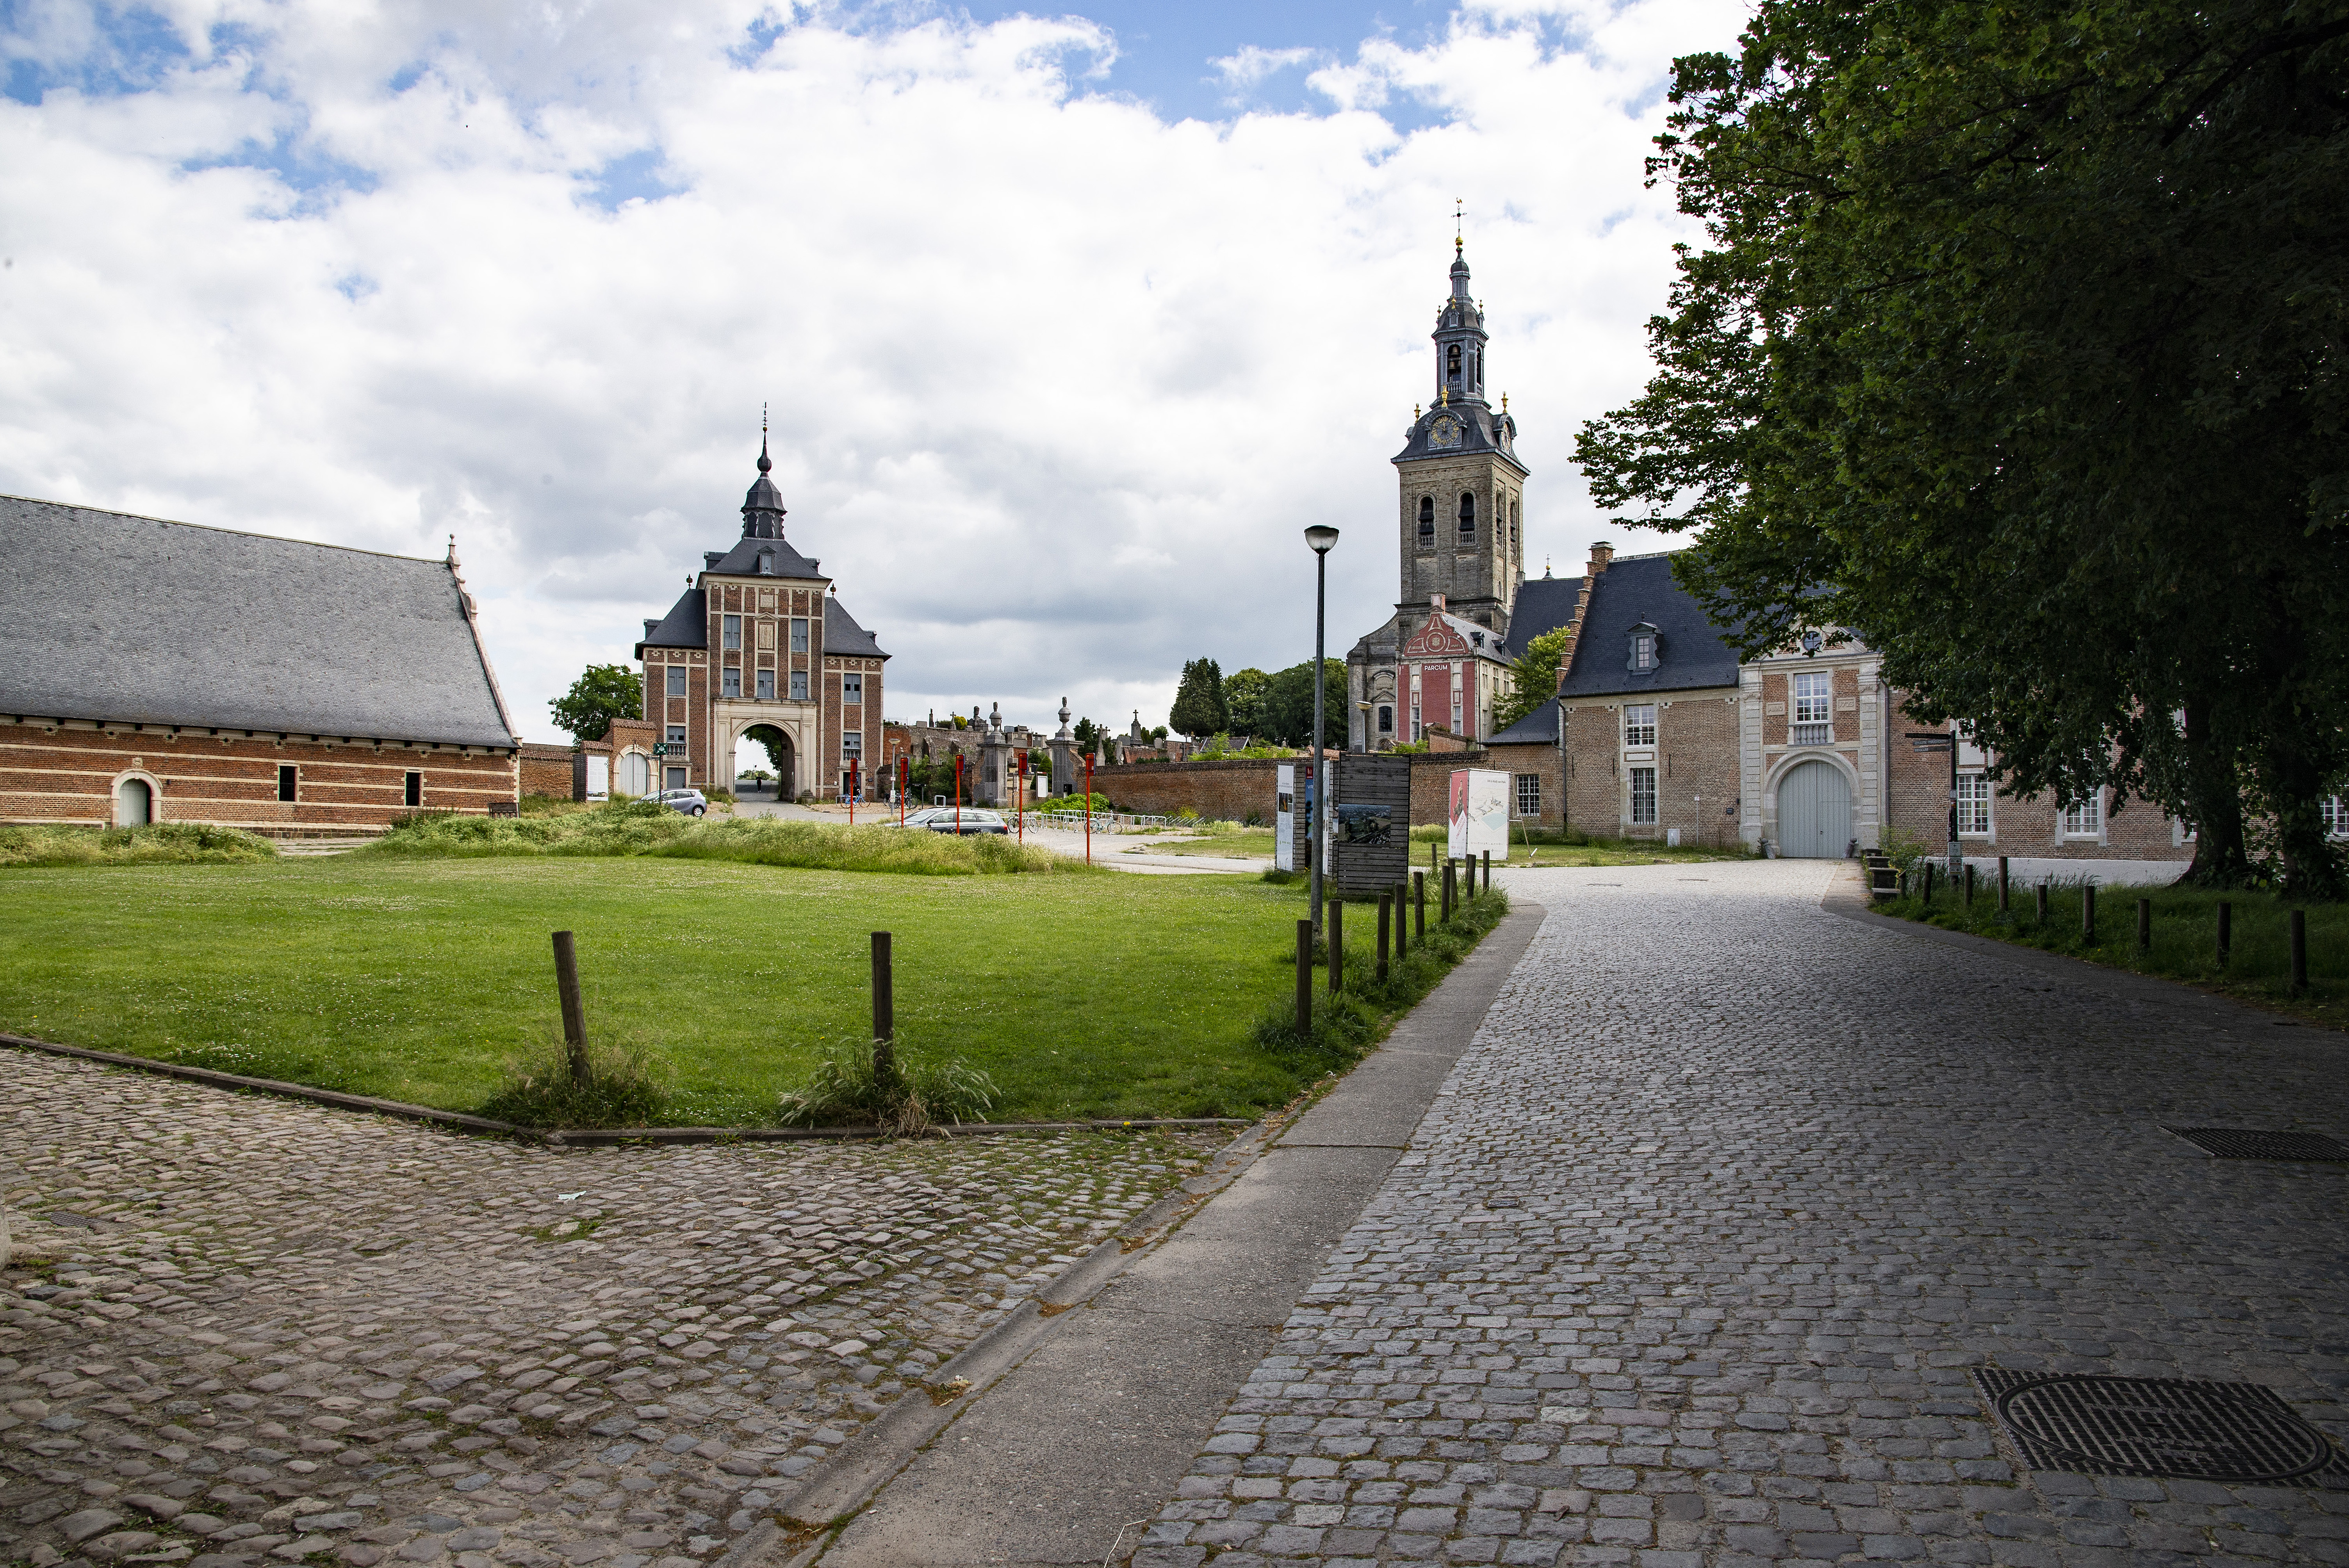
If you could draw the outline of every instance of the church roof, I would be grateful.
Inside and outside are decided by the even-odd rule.
[[[1428,408],[1407,431],[1406,446],[1390,460],[1398,463],[1432,459],[1447,459],[1481,452],[1494,453],[1523,472],[1530,473],[1513,450],[1513,438],[1504,425],[1513,429],[1512,417],[1478,400],[1457,401]]]
[[[28,716],[511,748],[517,745],[452,562],[414,559],[18,497],[0,497],[0,712]]]
[[[1709,619],[1698,600],[1681,587],[1671,573],[1670,554],[1617,558],[1596,578],[1585,623],[1577,638],[1574,665],[1559,695],[1568,697],[1620,696],[1736,686],[1740,678],[1738,657]],[[1629,670],[1629,648],[1633,627],[1645,624],[1658,634],[1658,667],[1640,674]]]
[[[1567,579],[1544,578],[1526,581],[1518,585],[1511,611],[1509,635],[1505,647],[1506,655],[1513,659],[1522,655],[1532,640],[1572,622],[1583,579],[1578,577]]]

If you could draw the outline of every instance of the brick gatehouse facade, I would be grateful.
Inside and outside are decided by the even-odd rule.
[[[737,743],[746,737],[765,740],[781,752],[783,794],[841,799],[853,760],[869,769],[882,756],[884,666],[888,656],[840,603],[817,562],[801,554],[784,538],[784,511],[763,439],[756,478],[742,504],[742,534],[729,550],[705,553],[703,570],[664,618],[647,621],[635,655],[644,663],[645,719],[660,727],[657,738],[669,748],[649,782],[654,788],[731,787]],[[630,789],[635,779],[616,776],[616,787]]]
[[[279,836],[374,833],[406,810],[481,812],[516,800],[518,745],[477,631],[476,610],[454,559],[418,560],[33,500],[0,496],[0,820],[104,826],[198,820]]]

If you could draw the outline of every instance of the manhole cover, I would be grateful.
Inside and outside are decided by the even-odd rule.
[[[2165,1130],[2191,1142],[2214,1158],[2313,1161],[2349,1161],[2349,1148],[2327,1136],[2312,1133],[2227,1129],[2170,1127]]]
[[[2275,1394],[2260,1385],[2078,1375],[2038,1375],[1981,1368],[1975,1377],[2031,1469],[2092,1474],[2190,1479],[2239,1483],[2292,1483],[2349,1491],[2349,1464],[2325,1434],[2298,1416]]]

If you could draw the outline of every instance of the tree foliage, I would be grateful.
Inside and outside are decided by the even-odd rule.
[[[1226,731],[1230,722],[1225,683],[1217,662],[1211,658],[1204,657],[1186,662],[1169,717],[1171,729],[1194,740]]]
[[[1314,692],[1314,663],[1309,660],[1271,675],[1265,700],[1264,733],[1280,744],[1300,748],[1312,746]],[[1345,665],[1340,659],[1324,660],[1324,715],[1322,746],[1342,749],[1348,738],[1348,688]]]
[[[1629,522],[1701,533],[1674,568],[1752,657],[1812,631],[1865,638],[1923,718],[1963,717],[1996,752],[2007,789],[2078,799],[2103,786],[2187,816],[2201,829],[2196,874],[2223,883],[2242,874],[2245,799],[2272,829],[2287,892],[2340,897],[2344,874],[2317,815],[2349,759],[2349,407],[2343,355],[2349,319],[2349,21],[2337,0],[2116,0],[1843,5],[1764,0],[1734,56],[1698,55],[1677,62],[1671,126],[1651,167],[1707,225],[1708,246],[1682,249],[1669,311],[1649,328],[1659,370],[1640,400],[1585,427],[1578,449],[1596,497]]]
[[[604,739],[614,718],[636,718],[644,716],[644,695],[640,676],[624,665],[590,665],[564,696],[549,701],[555,725],[579,742]]]
[[[1493,726],[1496,734],[1527,717],[1556,696],[1560,665],[1571,640],[1567,628],[1561,626],[1532,638],[1514,665],[1512,689],[1495,700]]]
[[[1266,734],[1266,705],[1272,676],[1260,669],[1249,667],[1236,672],[1225,679],[1224,687],[1226,703],[1228,730],[1235,736],[1258,737]]]

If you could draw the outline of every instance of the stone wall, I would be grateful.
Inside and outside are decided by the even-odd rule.
[[[1187,807],[1200,816],[1243,822],[1253,812],[1268,827],[1274,817],[1278,767],[1284,761],[1304,762],[1302,756],[1291,758],[1238,759],[1200,762],[1127,764],[1094,769],[1093,789],[1123,810],[1171,815]],[[1411,825],[1442,824],[1448,820],[1450,773],[1456,769],[1500,766],[1481,750],[1444,755],[1406,754],[1411,766]]]

